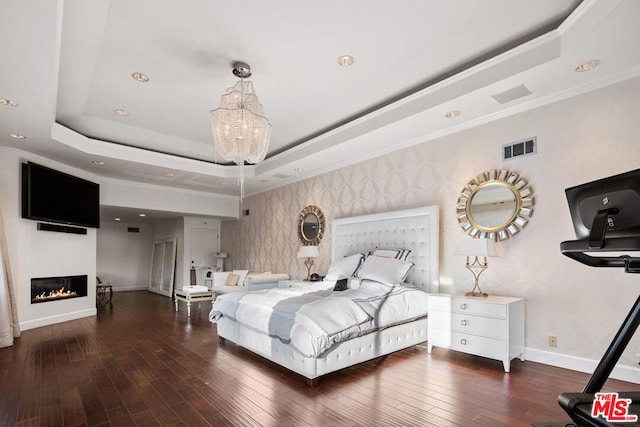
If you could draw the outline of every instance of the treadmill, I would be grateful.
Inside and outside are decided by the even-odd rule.
[[[625,273],[640,273],[640,169],[565,189],[577,240],[561,242],[561,253],[589,267],[600,267],[623,268]],[[640,392],[603,393],[598,395],[635,332],[640,322],[640,295],[635,302],[582,392],[559,394],[558,403],[571,418],[572,423],[543,422],[533,423],[533,427],[585,426],[640,426]]]

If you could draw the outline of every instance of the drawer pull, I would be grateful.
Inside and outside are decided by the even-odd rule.
[[[467,345],[467,340],[465,339],[461,339],[460,342],[461,345]]]
[[[463,326],[467,326],[468,324],[468,320],[461,320],[460,324]]]
[[[467,305],[466,303],[462,303],[461,305],[460,303],[460,309],[465,310],[467,309]]]

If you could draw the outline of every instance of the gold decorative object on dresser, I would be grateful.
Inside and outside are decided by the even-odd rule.
[[[525,314],[524,299],[499,296],[488,296],[484,298],[475,298],[462,295],[430,294],[428,306],[429,317],[428,322],[428,352],[431,353],[434,346],[446,348],[502,361],[505,372],[509,372],[511,360],[518,356],[524,362],[524,352]]]

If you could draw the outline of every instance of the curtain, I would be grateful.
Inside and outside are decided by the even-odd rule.
[[[0,210],[0,304],[0,348],[12,346],[15,338],[20,337],[20,331],[17,313],[15,297],[9,260],[9,253],[7,244],[1,208]]]

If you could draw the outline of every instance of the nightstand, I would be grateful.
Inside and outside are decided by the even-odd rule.
[[[467,353],[503,361],[504,372],[510,372],[510,363],[513,358],[518,357],[524,362],[524,300],[520,298],[503,297],[499,296],[477,297],[469,297],[462,295],[430,294],[428,306],[428,350],[430,354],[434,346],[443,347]]]
[[[305,288],[309,286],[311,284],[316,282],[307,281],[301,280],[296,280],[290,279],[288,280],[282,280],[278,281],[278,288]]]

